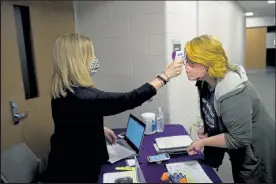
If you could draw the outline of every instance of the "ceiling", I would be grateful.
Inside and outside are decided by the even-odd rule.
[[[275,3],[273,4],[268,4],[267,0],[262,0],[264,1],[237,1],[242,7],[243,8],[245,12],[253,12],[254,14],[254,16],[275,16]]]

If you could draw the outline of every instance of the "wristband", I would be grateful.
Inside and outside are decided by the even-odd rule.
[[[168,79],[167,82],[171,81],[170,80],[170,79],[166,73],[165,72],[164,70],[163,73]]]
[[[164,78],[159,75],[156,77],[159,78],[162,82],[163,80],[163,82],[165,86],[167,82]]]

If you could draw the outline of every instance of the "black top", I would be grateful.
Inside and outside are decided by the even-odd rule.
[[[217,115],[214,105],[214,102],[215,88],[211,90],[207,82],[203,81],[197,81],[196,85],[198,89],[200,100],[200,110],[202,119],[204,123],[204,133],[208,133],[209,136],[213,136],[225,132],[225,128],[221,120]]]
[[[210,89],[210,88],[207,82],[203,81],[197,81],[196,85],[198,89],[200,100],[200,110],[202,119],[204,123],[204,133],[208,133],[209,137],[217,135],[226,131],[221,119],[217,115],[216,110],[215,112],[214,101],[215,89]],[[217,168],[221,165],[224,157],[225,152],[225,148],[213,147],[205,146],[203,151],[205,159],[205,164],[206,164],[212,167]]]
[[[65,98],[52,99],[51,103],[52,107],[52,116],[54,121],[55,129],[54,133],[51,138],[51,151],[49,155],[47,170],[46,170],[43,181],[46,182],[97,182],[98,176],[100,172],[101,165],[109,159],[107,151],[104,133],[103,117],[105,116],[114,115],[134,108],[141,105],[156,94],[156,89],[148,83],[145,83],[144,85],[130,92],[124,93],[118,93],[104,92],[94,88],[86,88],[82,87],[74,88],[74,93],[69,92]]]
[[[207,82],[204,82],[200,97],[201,109],[203,117],[204,118],[203,121],[206,125],[206,132],[204,132],[209,134],[207,135],[214,135],[220,133],[222,133],[217,130],[218,128],[218,118],[215,110],[214,103],[214,98],[215,90],[213,89],[211,90]]]

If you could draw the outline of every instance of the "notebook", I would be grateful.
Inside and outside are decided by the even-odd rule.
[[[159,154],[166,153],[170,155],[170,154],[174,154],[187,153],[186,149],[188,148],[183,148],[169,149],[164,149],[160,150],[157,145],[158,144],[154,144],[154,148],[157,154]]]
[[[159,150],[168,149],[175,149],[179,148],[179,149],[188,147],[193,141],[189,135],[181,135],[179,136],[172,136],[156,138],[155,141],[159,149]]]

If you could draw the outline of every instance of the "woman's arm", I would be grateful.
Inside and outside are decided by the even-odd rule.
[[[163,81],[161,79],[157,78],[154,79],[149,82],[147,82],[157,90],[164,86],[165,85]],[[171,78],[173,77],[168,77],[168,75],[164,73],[161,73],[160,76],[164,79],[169,82],[170,78]]]
[[[221,105],[221,114],[223,123],[227,130],[227,132],[213,136],[197,140],[192,143],[187,150],[190,155],[198,153],[193,149],[200,150],[205,146],[225,148],[232,149],[236,149],[247,146],[251,143],[252,137],[252,111],[251,102],[249,98],[242,94],[237,94],[239,95],[233,96],[223,101]]]
[[[161,79],[156,77],[156,78],[136,89],[130,92],[124,93],[117,93],[98,91],[96,97],[92,99],[92,103],[95,107],[95,111],[103,116],[114,115],[134,108],[140,106],[155,95],[156,95],[158,89],[159,89],[166,84],[162,79],[168,82],[172,78],[177,76],[181,74],[183,64],[183,60],[176,60],[170,64],[164,72],[159,75]]]
[[[251,143],[252,139],[252,115],[253,113],[251,100],[249,96],[248,97],[245,93],[241,93],[224,100],[221,105],[220,110],[221,108],[221,114],[223,123],[227,130],[227,133],[224,134],[225,142],[227,148],[232,149],[236,149],[247,146]]]
[[[225,139],[225,134],[224,133],[214,136],[212,136],[207,138],[203,138],[202,141],[203,145],[205,146],[218,147],[223,148],[227,148],[226,142]]]
[[[97,96],[93,99],[92,99],[90,104],[91,104],[97,114],[100,114],[104,116],[114,115],[134,108],[140,106],[145,102],[154,96],[157,92],[156,88],[155,88],[151,85],[149,83],[145,83],[145,84],[138,88],[129,92],[121,93],[111,92],[97,91]]]
[[[247,146],[251,143],[252,135],[252,108],[250,99],[243,94],[239,94],[234,96],[223,101],[221,105],[221,114],[223,123],[227,130],[227,133],[220,134],[215,136],[209,137],[202,140],[204,145],[207,146],[219,147],[223,148],[236,149]]]
[[[252,115],[247,113],[244,113],[245,110],[241,107],[240,111],[242,112],[233,114],[233,109],[232,111],[228,111],[222,118],[225,125],[228,131],[228,133],[224,133],[206,138],[201,139],[204,146],[208,146],[224,148],[235,149],[249,145],[251,143],[252,135]]]

